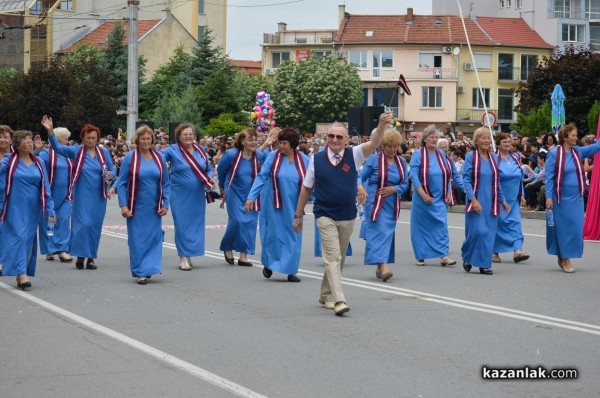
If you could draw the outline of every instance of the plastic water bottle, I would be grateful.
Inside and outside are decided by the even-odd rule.
[[[47,228],[47,236],[51,237],[52,236],[54,235],[54,228],[55,226],[54,217],[50,216],[48,217]]]
[[[546,215],[547,225],[550,227],[554,227],[554,221],[553,210],[549,208],[547,209],[546,210]]]
[[[107,174],[108,176],[108,169],[106,164],[105,163],[102,167],[102,174],[103,178],[107,183],[109,182],[108,179]]]
[[[365,219],[364,212],[364,205],[360,204],[357,204],[358,216],[360,220],[364,220]]]

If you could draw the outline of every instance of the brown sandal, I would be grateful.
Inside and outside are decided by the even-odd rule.
[[[94,259],[89,258],[87,262],[86,267],[88,269],[94,270],[98,268],[97,267],[94,262]]]

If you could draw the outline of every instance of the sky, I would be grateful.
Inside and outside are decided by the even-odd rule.
[[[353,14],[390,14],[401,15],[406,14],[407,7],[412,7],[415,14],[431,14],[431,1],[426,0],[280,0],[228,0],[227,42],[226,46],[229,57],[233,59],[250,60],[261,60],[261,45],[263,41],[263,33],[276,33],[278,22],[286,22],[288,30],[315,29],[338,29],[338,4],[346,4],[346,12]]]

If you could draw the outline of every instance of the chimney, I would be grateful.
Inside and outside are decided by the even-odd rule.
[[[342,5],[338,5],[338,21],[340,25],[345,19],[346,17],[345,6],[346,8],[345,4],[340,4]]]
[[[279,22],[278,25],[278,32],[285,32],[286,30],[287,24],[283,22]]]
[[[414,15],[413,10],[413,8],[407,8],[407,11],[405,23],[408,24],[413,24]]]

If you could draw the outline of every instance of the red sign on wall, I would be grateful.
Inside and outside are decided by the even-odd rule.
[[[296,50],[296,60],[299,61],[303,61],[307,59],[310,55],[311,51],[309,50]]]

